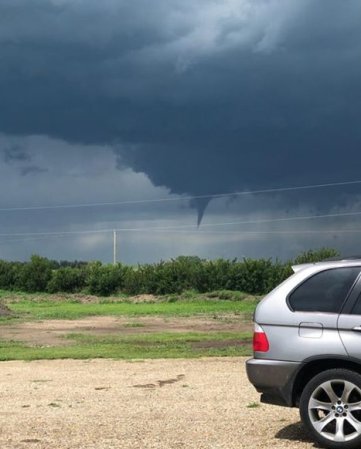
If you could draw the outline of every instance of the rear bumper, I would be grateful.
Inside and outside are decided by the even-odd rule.
[[[294,380],[297,372],[300,366],[300,362],[290,362],[262,359],[251,359],[246,362],[247,375],[249,380],[261,394],[261,402],[277,405],[293,407],[292,393]]]

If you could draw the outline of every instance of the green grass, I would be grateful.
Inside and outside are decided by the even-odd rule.
[[[91,302],[82,302],[81,295],[67,295],[31,294],[0,291],[0,297],[12,312],[13,316],[0,318],[0,325],[14,324],[27,321],[61,319],[78,319],[94,316],[122,316],[132,318],[148,316],[169,318],[174,317],[192,317],[196,316],[233,321],[251,316],[257,304],[257,298],[238,292],[221,291],[202,294],[190,291],[177,295],[154,297],[154,301],[135,303],[132,297],[91,298]],[[73,359],[110,358],[132,360],[162,358],[192,358],[210,356],[242,356],[251,354],[250,345],[251,335],[245,333],[212,331],[203,333],[178,333],[173,332],[142,334],[97,336],[89,334],[69,334],[67,344],[51,347],[31,346],[21,342],[0,340],[0,361],[8,360]],[[135,319],[124,326],[129,327],[140,327],[139,332],[144,325]]]
[[[225,300],[215,301],[198,300],[192,301],[184,301],[164,303],[120,303],[84,304],[65,302],[55,302],[45,301],[36,303],[27,300],[7,305],[16,314],[31,319],[77,319],[92,316],[185,316],[223,314],[231,314],[252,313],[256,305],[256,301],[242,301],[238,302]]]
[[[62,359],[68,358],[75,359],[107,358],[131,360],[136,359],[177,358],[193,358],[215,356],[244,356],[250,354],[250,345],[251,335],[247,333],[163,333],[159,334],[141,334],[130,336],[96,336],[80,334],[71,334],[66,337],[75,342],[70,346],[44,347],[30,347],[18,342],[10,341],[0,341],[0,361],[17,360]]]
[[[34,293],[30,293],[19,291],[12,291],[0,289],[0,299],[5,299],[5,300],[10,302],[13,300],[19,301],[20,300],[43,301],[41,300],[51,300],[52,295],[48,293],[40,292]],[[64,298],[66,298],[72,295],[68,295],[64,294]]]

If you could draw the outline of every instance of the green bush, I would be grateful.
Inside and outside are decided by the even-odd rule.
[[[212,261],[203,261],[203,265],[202,269],[198,269],[195,279],[195,287],[198,291],[202,292],[206,292],[216,290],[232,290],[231,284],[232,284],[230,277],[231,269],[232,265],[237,261],[231,261],[223,259],[219,259]]]
[[[195,280],[194,278],[197,271],[201,269],[202,261],[197,257],[188,257],[182,256],[167,262],[162,262],[154,266],[154,270],[151,277],[151,283],[150,287],[152,288],[154,294],[162,295],[165,294],[179,293],[194,288]]]
[[[0,288],[8,290],[18,289],[27,292],[39,292],[48,291],[52,293],[61,292],[74,293],[86,289],[93,295],[107,296],[120,292],[132,295],[147,294],[161,295],[176,294],[191,290],[203,293],[214,291],[239,291],[254,295],[262,295],[268,292],[292,274],[291,266],[297,264],[315,262],[339,255],[336,250],[328,248],[322,248],[318,250],[312,250],[302,253],[292,261],[283,263],[277,260],[261,259],[227,260],[223,259],[211,260],[183,256],[167,261],[162,261],[158,263],[140,265],[136,268],[125,266],[121,264],[114,265],[104,265],[100,262],[85,263],[79,262],[53,261],[34,255],[28,263],[0,261]]]
[[[293,263],[294,265],[306,263],[311,263],[318,262],[323,260],[340,256],[339,252],[337,250],[330,248],[320,248],[322,249],[314,250],[310,250],[302,253],[297,257],[294,259]]]
[[[18,262],[11,262],[0,260],[0,288],[7,290],[13,290],[17,282],[17,279],[21,270],[22,264]]]
[[[270,260],[262,260],[245,259],[244,261],[219,259],[214,261],[203,260],[193,257],[180,257],[170,261],[138,266],[137,270],[131,270],[125,275],[124,284],[124,292],[131,295],[143,294],[145,293],[157,295],[174,294],[190,290],[195,290],[201,293],[219,290],[243,291],[252,294],[263,294],[273,288],[291,274],[290,266],[278,262],[274,263]]]
[[[129,295],[137,295],[145,292],[144,287],[144,286],[142,282],[143,278],[141,274],[138,269],[130,269],[125,272],[123,282],[123,292]]]
[[[144,293],[158,295],[178,293],[195,288],[197,274],[202,268],[203,261],[197,257],[188,257],[182,256],[167,262],[162,261],[156,264],[139,265],[136,269],[128,270],[124,279],[124,292],[131,295],[144,294]]]
[[[69,293],[74,293],[79,292],[86,287],[86,273],[84,269],[65,267],[53,271],[52,276],[48,284],[47,289],[50,293],[64,292]]]
[[[128,268],[118,263],[117,265],[103,265],[99,262],[93,262],[87,266],[86,273],[86,284],[90,294],[102,296],[107,296],[119,292],[123,287],[124,275]]]
[[[30,262],[21,265],[19,268],[18,274],[15,281],[15,287],[20,290],[27,292],[45,292],[52,275],[52,267],[51,262],[47,259],[36,255],[32,255]]]

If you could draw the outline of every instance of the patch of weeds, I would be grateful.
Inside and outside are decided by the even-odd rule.
[[[33,383],[45,383],[50,382],[53,380],[43,379],[37,379],[35,380],[30,381]]]
[[[261,404],[257,402],[251,402],[253,403],[249,403],[247,406],[247,408],[253,409],[256,408],[260,407]]]
[[[204,296],[208,298],[217,300],[221,299],[222,300],[239,301],[244,300],[247,295],[242,292],[236,291],[225,290],[221,290],[219,291],[215,291],[204,294]]]
[[[22,319],[17,315],[13,314],[12,316],[0,316],[0,325],[4,325],[4,326],[21,322],[24,319]]]
[[[145,327],[145,324],[138,322],[129,322],[131,323],[127,323],[122,327],[129,328],[140,328]]]
[[[176,295],[172,296],[170,296],[166,298],[166,302],[170,303],[174,303],[178,301],[179,299],[180,298]]]
[[[192,289],[191,290],[187,290],[183,292],[182,293],[180,296],[182,299],[187,300],[195,300],[199,299],[199,294],[196,290]]]

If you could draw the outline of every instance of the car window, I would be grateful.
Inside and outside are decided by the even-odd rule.
[[[314,311],[332,313],[339,313],[342,305],[348,294],[360,271],[361,267],[351,267],[349,268],[339,268],[327,270],[320,272],[303,282],[297,289],[293,291],[289,297],[289,304],[293,311],[303,311],[310,312]]]
[[[356,303],[353,308],[351,314],[357,315],[361,315],[361,293],[358,298]]]

